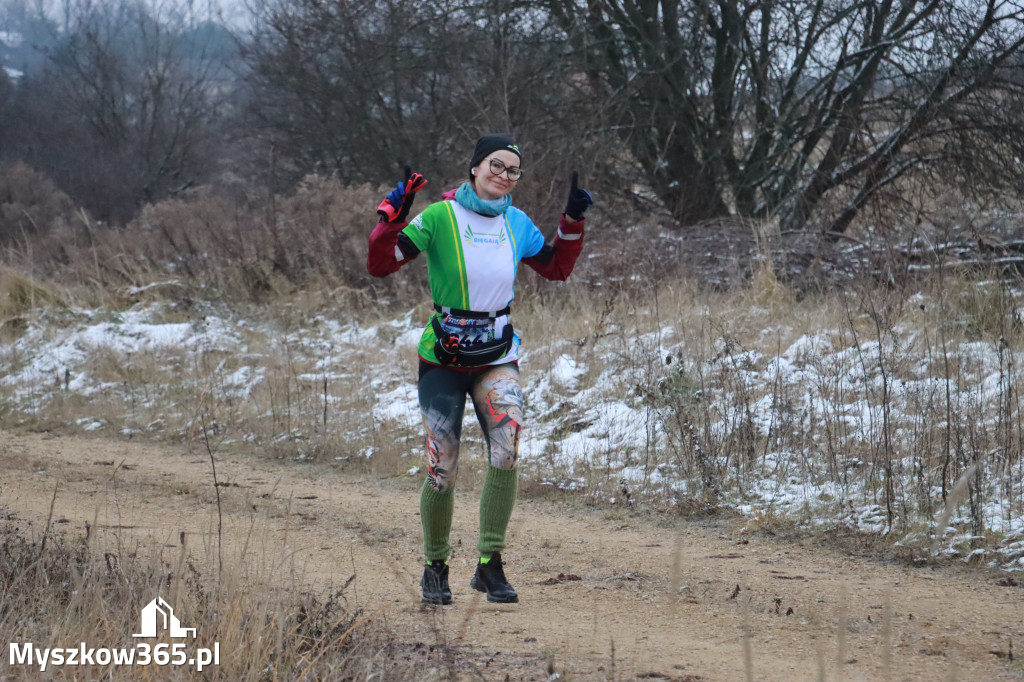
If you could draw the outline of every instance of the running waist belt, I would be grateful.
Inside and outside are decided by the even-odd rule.
[[[512,346],[514,339],[514,331],[511,324],[506,323],[500,338],[487,341],[460,337],[459,333],[451,333],[443,327],[438,315],[434,315],[430,321],[436,337],[434,352],[442,366],[452,365],[463,367],[475,367],[489,364],[505,356]],[[509,311],[508,307],[501,311],[481,312],[444,308],[434,305],[446,318],[453,317],[476,319],[493,319],[498,316],[507,315]]]

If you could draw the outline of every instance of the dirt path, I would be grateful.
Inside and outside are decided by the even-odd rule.
[[[356,574],[354,598],[367,610],[382,610],[388,625],[404,642],[434,644],[441,637],[485,679],[547,680],[549,664],[567,680],[633,679],[722,680],[755,680],[1022,680],[1024,664],[1008,657],[1012,641],[1024,657],[1024,588],[1000,585],[997,576],[984,572],[885,565],[804,544],[744,535],[731,528],[680,522],[671,528],[621,514],[538,500],[521,500],[514,515],[507,558],[509,577],[522,596],[520,605],[490,605],[469,588],[476,534],[476,494],[461,489],[452,536],[457,548],[451,571],[456,604],[440,609],[420,607],[418,595],[419,561],[418,478],[343,473],[329,467],[223,456],[217,460],[224,515],[224,553],[230,562],[252,532],[245,568],[277,583],[328,587]],[[93,524],[108,542],[176,545],[181,530],[187,532],[194,553],[214,557],[217,517],[206,453],[159,446],[64,437],[2,434],[0,506],[41,527],[53,506],[53,519],[64,529]]]

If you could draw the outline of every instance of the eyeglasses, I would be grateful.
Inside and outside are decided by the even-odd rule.
[[[489,159],[489,166],[491,173],[497,176],[504,174],[509,180],[514,182],[519,180],[523,173],[522,169],[517,166],[507,166],[501,161],[493,157]]]

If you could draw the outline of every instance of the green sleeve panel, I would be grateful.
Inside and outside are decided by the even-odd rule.
[[[413,243],[419,249],[420,253],[428,250],[433,240],[436,222],[433,218],[437,213],[436,208],[437,204],[432,204],[414,218],[402,231]]]

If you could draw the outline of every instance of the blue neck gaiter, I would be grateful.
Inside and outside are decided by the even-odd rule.
[[[483,215],[492,216],[502,215],[508,209],[512,202],[510,193],[497,200],[484,200],[477,195],[471,183],[467,181],[462,184],[456,192],[455,198],[456,202],[467,209]]]

